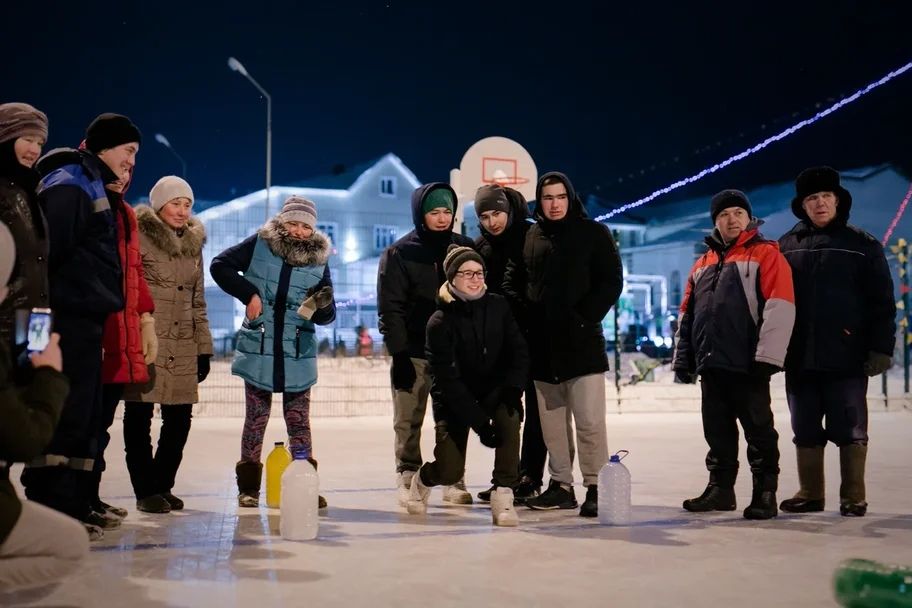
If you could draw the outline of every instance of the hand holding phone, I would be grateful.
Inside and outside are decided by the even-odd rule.
[[[49,342],[51,332],[52,320],[51,309],[47,308],[34,308],[30,311],[27,328],[27,351],[30,353],[41,352],[46,348]]]
[[[60,335],[55,332],[49,334],[47,346],[40,352],[34,352],[30,354],[30,358],[32,365],[35,369],[42,367],[49,367],[59,372],[62,371],[62,354],[59,345]]]

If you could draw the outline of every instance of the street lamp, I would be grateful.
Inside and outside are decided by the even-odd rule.
[[[228,65],[231,70],[239,73],[249,80],[260,92],[266,99],[267,103],[266,164],[266,187],[265,218],[267,222],[270,217],[270,197],[271,177],[272,139],[271,123],[272,121],[272,104],[271,97],[267,91],[249,74],[244,66],[235,57],[229,57],[228,61]]]
[[[173,155],[179,160],[182,166],[182,177],[186,180],[187,172],[187,166],[184,160],[176,151],[171,145],[168,139],[164,135],[160,133],[155,133],[155,140],[159,143],[170,150]]]

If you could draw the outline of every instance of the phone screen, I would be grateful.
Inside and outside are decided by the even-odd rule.
[[[30,352],[39,352],[44,350],[47,346],[49,342],[51,331],[51,315],[50,311],[44,311],[32,310],[29,316],[27,334],[27,350]]]

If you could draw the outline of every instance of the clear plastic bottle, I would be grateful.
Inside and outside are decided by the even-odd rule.
[[[319,482],[316,470],[308,459],[310,455],[306,449],[292,449],[293,461],[286,469],[281,479],[282,490],[280,504],[280,532],[282,537],[288,540],[310,540],[317,537],[318,529],[318,516]]]
[[[598,512],[599,522],[604,525],[628,525],[631,520],[631,478],[629,470],[620,462],[628,454],[628,450],[621,450],[610,457],[609,462],[605,464],[599,472],[598,481]]]
[[[840,606],[855,608],[912,608],[912,568],[886,565],[874,561],[859,559],[851,559],[843,562],[834,574],[834,592]]]
[[[292,461],[292,457],[289,451],[285,447],[284,442],[275,442],[274,447],[266,459],[266,503],[269,508],[279,508],[280,504],[282,475],[287,467]]]

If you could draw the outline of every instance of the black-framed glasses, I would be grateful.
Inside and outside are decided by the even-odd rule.
[[[486,275],[485,271],[458,271],[454,274],[463,278],[468,279],[474,278],[479,279],[483,279]]]

